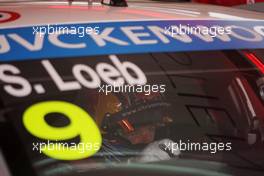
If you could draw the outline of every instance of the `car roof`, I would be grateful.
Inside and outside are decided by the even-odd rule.
[[[28,1],[30,2],[22,1],[24,2],[10,3],[1,2],[0,13],[4,11],[11,11],[19,14],[20,18],[16,20],[8,22],[0,23],[0,28],[5,28],[27,26],[49,24],[59,24],[97,22],[120,21],[134,21],[157,20],[215,20],[219,19],[230,20],[264,20],[264,16],[262,13],[252,12],[244,10],[210,5],[204,5],[189,3],[171,3],[142,1],[140,2],[128,2],[128,7],[115,7],[103,5],[99,2],[94,2],[93,5],[88,6],[86,2],[80,2],[74,1],[71,5],[66,1]]]
[[[87,56],[119,54],[159,52],[174,52],[195,51],[247,49],[262,49],[264,45],[264,25],[263,14],[244,10],[205,5],[196,5],[189,3],[171,3],[133,2],[129,3],[128,7],[116,7],[104,5],[97,2],[92,5],[88,6],[86,2],[75,2],[71,5],[66,1],[59,1],[45,2],[1,3],[0,14],[0,42],[2,46],[0,49],[1,61],[9,61],[48,58],[57,58]],[[185,34],[178,34],[174,28],[184,27],[188,29]],[[195,32],[202,26],[212,33],[207,33]],[[223,34],[218,33],[216,29],[222,29]],[[75,35],[65,35],[67,31]]]

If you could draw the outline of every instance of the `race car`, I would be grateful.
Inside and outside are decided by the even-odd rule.
[[[144,176],[199,175],[236,176],[263,175],[264,169],[264,18],[262,13],[217,6],[171,2],[107,0],[101,2],[85,1],[10,1],[0,2],[0,149],[0,175],[59,176],[71,176],[140,175]]]

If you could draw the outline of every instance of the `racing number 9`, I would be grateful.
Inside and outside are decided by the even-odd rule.
[[[48,156],[55,159],[66,160],[74,160],[83,159],[93,155],[100,149],[102,141],[100,131],[90,115],[85,111],[79,107],[73,104],[67,102],[59,101],[48,101],[35,104],[31,106],[24,112],[23,117],[23,123],[26,129],[33,135],[39,138],[47,140],[68,140],[80,136],[80,143],[76,146],[75,150],[70,149],[70,147],[58,146],[62,143],[57,143],[57,147],[52,150],[48,150],[48,147],[43,148],[42,152]],[[63,114],[69,118],[70,124],[64,127],[55,127],[51,126],[45,121],[44,117],[51,113],[59,113]],[[90,144],[94,147],[84,149],[80,144]],[[51,145],[50,143],[46,145]]]

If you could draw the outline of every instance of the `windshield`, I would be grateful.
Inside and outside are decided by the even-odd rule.
[[[2,135],[11,137],[12,141],[5,142],[13,144],[8,150],[21,150],[21,170],[25,164],[31,165],[29,173],[34,172],[40,175],[61,175],[87,173],[100,174],[93,171],[109,165],[120,167],[124,164],[132,167],[137,163],[155,163],[165,167],[187,165],[178,162],[193,162],[197,161],[208,162],[203,169],[209,170],[209,165],[215,162],[224,164],[213,168],[217,171],[225,173],[236,173],[240,175],[252,171],[263,174],[264,111],[263,104],[264,97],[263,78],[264,69],[263,65],[264,57],[264,50],[240,51],[211,51],[155,53],[98,56],[30,61],[11,62],[0,65],[1,75],[1,104],[4,123],[10,124],[8,129],[2,129]],[[226,166],[247,171],[235,170],[228,168],[222,169]],[[200,162],[195,163],[191,167],[198,166]]]

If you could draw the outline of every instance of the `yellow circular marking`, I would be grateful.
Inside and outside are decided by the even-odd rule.
[[[75,146],[68,146],[62,142],[48,143],[44,148],[42,145],[42,152],[48,156],[55,159],[66,160],[77,160],[86,158],[91,156],[95,154],[101,147],[102,139],[99,129],[91,116],[85,111],[81,108],[73,104],[67,102],[61,101],[47,101],[32,105],[24,112],[23,117],[23,123],[26,129],[33,135],[41,139],[49,140],[53,141],[66,140],[72,139],[78,136],[80,137],[80,143]],[[55,127],[51,126],[45,121],[44,117],[51,113],[60,113],[68,117],[70,121],[70,124],[64,127]]]

